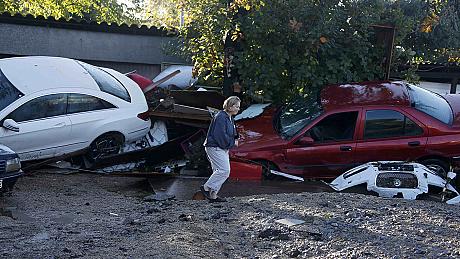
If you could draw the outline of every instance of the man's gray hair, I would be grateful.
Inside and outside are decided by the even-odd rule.
[[[240,98],[236,96],[231,96],[229,97],[225,100],[223,104],[223,109],[227,111],[228,111],[228,109],[234,105],[239,102],[241,102]]]

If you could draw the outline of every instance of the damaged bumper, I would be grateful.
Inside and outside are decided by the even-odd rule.
[[[451,184],[446,185],[446,181],[433,172],[422,164],[414,163],[409,163],[394,161],[381,161],[379,162],[372,162],[364,164],[349,170],[330,183],[328,185],[338,192],[348,188],[362,184],[367,184],[367,190],[377,192],[379,196],[390,198],[402,193],[403,198],[412,200],[417,198],[418,194],[427,193],[429,185],[445,188],[457,194],[459,194]]]

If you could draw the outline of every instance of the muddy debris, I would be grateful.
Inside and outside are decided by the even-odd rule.
[[[302,193],[264,194],[241,197],[230,197],[226,203],[217,205],[198,200],[184,200],[144,201],[145,193],[141,178],[112,177],[77,173],[70,175],[42,174],[38,177],[24,177],[18,180],[17,187],[10,196],[1,197],[0,234],[0,256],[7,258],[68,258],[75,257],[112,258],[119,257],[142,258],[299,258],[459,258],[460,254],[458,229],[460,225],[457,219],[460,215],[460,207],[427,200],[408,201],[401,199],[390,199],[352,193]],[[288,218],[303,220],[302,224],[286,226],[275,221]],[[72,196],[63,195],[71,189]]]

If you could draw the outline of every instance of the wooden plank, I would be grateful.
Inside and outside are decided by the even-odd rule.
[[[209,114],[207,116],[203,115],[193,114],[180,113],[164,111],[149,111],[149,115],[153,117],[163,118],[176,119],[185,119],[203,121],[211,121],[211,118]]]

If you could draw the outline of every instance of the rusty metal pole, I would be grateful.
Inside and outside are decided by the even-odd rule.
[[[234,49],[231,38],[231,31],[229,31],[225,37],[224,42],[224,65],[223,69],[224,69],[223,73],[224,77],[222,91],[223,95],[226,97],[233,95],[233,80],[234,76],[232,72]]]
[[[385,65],[385,80],[389,80],[390,76],[390,69],[391,67],[392,57],[394,45],[395,31],[395,27],[392,27],[388,29],[388,43],[386,47],[386,56],[387,62]]]
[[[459,79],[458,77],[454,77],[451,82],[450,94],[455,94],[457,90],[457,86]]]
[[[237,39],[236,41],[232,40],[233,30],[228,30],[224,38],[224,69],[223,73],[224,77],[222,89],[223,95],[227,97],[234,95],[241,96],[241,84],[238,72],[235,66],[235,51],[239,51],[242,48],[240,40],[242,39]],[[227,7],[229,11],[234,0],[227,0]],[[236,16],[230,15],[226,18],[229,19],[234,20]],[[240,15],[240,9],[237,14],[235,15]]]
[[[390,76],[390,71],[392,59],[393,50],[394,46],[395,28],[394,26],[388,25],[374,25],[372,26],[376,31],[377,44],[381,44],[384,48],[384,56],[382,60],[382,66],[384,70],[385,74],[384,80],[389,80]]]

